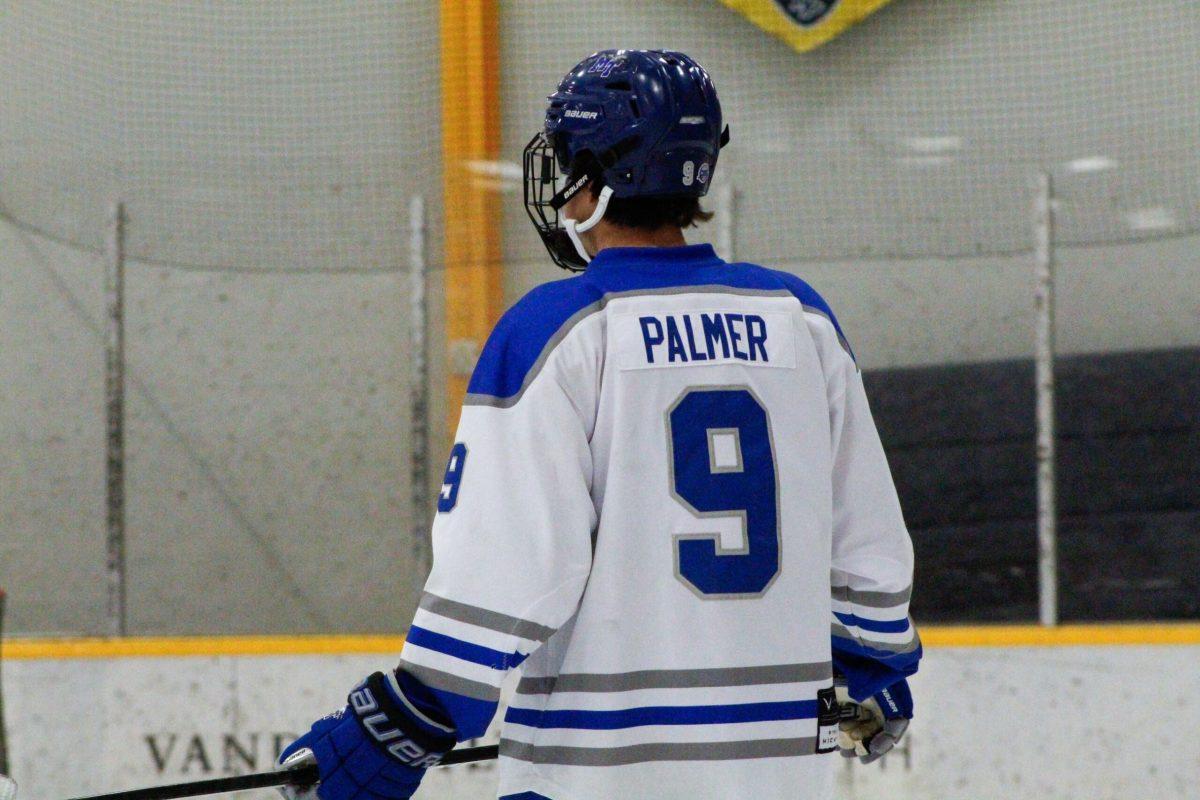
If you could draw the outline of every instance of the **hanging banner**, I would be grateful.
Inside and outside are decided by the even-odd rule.
[[[836,37],[845,30],[861,21],[891,0],[721,0],[722,3],[742,14],[764,30],[782,39],[801,52],[813,49]]]

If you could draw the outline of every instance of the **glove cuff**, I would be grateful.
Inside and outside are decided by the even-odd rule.
[[[425,769],[437,765],[441,759],[457,743],[454,731],[423,714],[407,701],[394,676],[376,671],[349,693],[348,703],[366,737],[399,764],[416,769]]]

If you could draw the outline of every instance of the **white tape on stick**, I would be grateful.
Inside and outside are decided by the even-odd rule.
[[[0,800],[14,800],[17,792],[17,786],[16,782],[4,775],[0,775]]]

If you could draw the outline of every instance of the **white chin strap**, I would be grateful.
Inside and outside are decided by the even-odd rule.
[[[606,186],[600,191],[596,208],[592,215],[585,221],[581,223],[569,218],[564,218],[562,222],[563,226],[579,255],[585,263],[590,263],[591,257],[587,251],[579,235],[591,229],[600,222],[604,215],[613,192],[612,187]]]

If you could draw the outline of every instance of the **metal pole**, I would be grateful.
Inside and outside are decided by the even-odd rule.
[[[107,631],[110,636],[124,636],[127,632],[125,549],[124,436],[124,204],[117,200],[112,206],[105,264],[106,318],[106,370],[105,397],[106,419],[106,520]]]
[[[1035,206],[1035,249],[1037,273],[1036,303],[1036,348],[1035,355],[1037,494],[1039,584],[1039,620],[1044,627],[1058,625],[1057,526],[1055,458],[1055,353],[1054,244],[1055,206],[1052,178],[1048,172],[1038,178]]]
[[[5,722],[3,700],[3,680],[0,676],[0,774],[8,775],[9,771],[9,764]],[[0,588],[0,664],[3,664],[3,640],[4,618],[6,599],[6,593]]]
[[[427,303],[426,292],[427,270],[427,230],[424,197],[414,195],[409,204],[410,350],[410,362],[412,366],[410,401],[411,479],[412,529],[411,533],[413,554],[417,564],[427,572],[431,564],[429,518],[431,507],[429,464],[429,415],[427,343]]]

